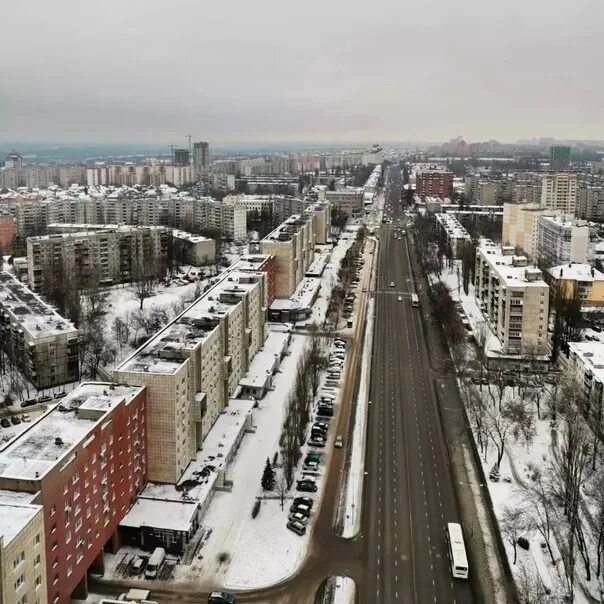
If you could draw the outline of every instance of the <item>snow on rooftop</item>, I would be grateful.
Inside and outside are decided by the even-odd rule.
[[[119,524],[124,527],[138,528],[145,526],[175,531],[186,532],[190,530],[199,507],[198,502],[177,501],[145,498],[140,496]]]
[[[211,239],[203,236],[180,230],[175,229],[171,231],[173,236],[174,237],[181,240],[185,240],[194,243],[199,243],[211,240]]]
[[[590,370],[597,379],[604,384],[604,344],[600,342],[574,342],[569,344],[569,360],[574,361],[580,361],[584,364],[585,368]]]
[[[588,264],[572,263],[561,265],[549,269],[549,273],[556,279],[563,279],[580,281],[585,282],[604,281],[604,274]]]
[[[115,371],[128,372],[175,373],[188,359],[188,351],[193,349],[202,342],[218,327],[220,319],[232,312],[238,305],[242,297],[257,286],[257,281],[250,279],[250,273],[232,267],[219,276],[217,282],[169,324],[161,330],[118,367]]]
[[[268,336],[264,343],[263,347],[254,357],[246,374],[239,382],[239,386],[260,387],[264,387],[269,379],[276,364],[276,359],[282,355],[286,349],[291,337],[289,332],[270,331]]]
[[[503,248],[489,239],[480,239],[478,248],[482,253],[482,257],[489,263],[491,267],[498,275],[500,279],[506,286],[539,287],[548,287],[543,279],[541,271],[537,267],[524,264],[525,257],[514,256],[513,249],[508,246]],[[514,266],[514,260],[523,259],[522,265]],[[530,280],[526,277],[531,276]]]
[[[36,294],[24,285],[13,275],[4,271],[0,271],[0,307],[9,313],[12,321],[22,326],[28,333],[29,339],[34,339],[70,333],[77,337],[77,331],[73,324],[65,319]]]
[[[126,386],[113,386],[107,383],[84,383],[64,397],[60,404],[50,410],[9,443],[0,453],[0,477],[28,480],[35,480],[40,478],[62,460],[74,446],[81,442],[104,417],[112,406],[116,406],[123,400],[131,400],[143,388]]]
[[[39,505],[22,505],[11,503],[0,502],[0,536],[3,540],[4,546],[8,545],[28,524],[43,507]]]

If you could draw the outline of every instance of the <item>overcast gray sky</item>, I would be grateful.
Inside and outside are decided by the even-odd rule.
[[[75,142],[177,142],[185,133],[217,143],[239,141],[345,141],[442,140],[459,134],[470,140],[540,136],[604,139],[603,0],[456,0],[373,0],[304,0],[300,2],[254,0],[34,0],[2,3],[0,33],[0,140]]]

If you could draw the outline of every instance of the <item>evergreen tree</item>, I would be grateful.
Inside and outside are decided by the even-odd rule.
[[[270,491],[274,490],[275,486],[275,473],[272,467],[268,458],[267,458],[261,481],[262,489],[265,491]]]

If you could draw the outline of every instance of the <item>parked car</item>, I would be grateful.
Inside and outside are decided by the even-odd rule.
[[[13,425],[18,425],[21,423],[21,419],[18,416],[14,415],[15,416],[11,416],[10,420]]]
[[[305,505],[312,509],[314,502],[313,498],[302,496],[298,496],[293,499],[293,505]]]
[[[36,399],[27,399],[21,403],[21,408],[24,408],[38,404],[38,400]]]
[[[208,604],[236,604],[236,599],[233,595],[226,592],[218,591],[213,591],[209,596],[208,600]]]
[[[150,579],[155,579],[160,571],[164,563],[165,559],[165,552],[164,548],[160,547],[156,547],[148,561],[147,566],[145,572],[145,578]]]
[[[32,421],[30,416],[27,414],[22,414],[21,419],[23,422],[28,423]]]
[[[53,397],[47,395],[45,396],[39,397],[37,402],[39,403],[43,403],[52,401],[53,399]]]
[[[306,516],[300,512],[293,512],[288,515],[288,520],[292,522],[295,521],[299,522],[303,524],[306,524],[308,520],[308,516]]]
[[[141,556],[137,556],[135,560],[132,563],[130,569],[130,575],[140,575],[143,571],[146,564],[147,560],[146,558]]]
[[[325,447],[326,443],[326,440],[322,437],[314,437],[314,436],[309,439],[308,444],[313,447],[317,447],[321,448]]]
[[[317,416],[324,417],[332,417],[333,415],[333,408],[330,407],[320,406],[317,411]]]
[[[2,418],[0,421],[0,425],[5,428],[7,428],[11,426],[11,425],[10,421],[6,418]]]
[[[311,513],[311,509],[308,505],[302,504],[293,504],[290,508],[290,513],[298,513],[303,515],[305,519],[309,518]]]
[[[317,491],[317,487],[316,483],[305,479],[306,480],[301,480],[297,482],[297,486],[296,487],[298,491],[303,492],[315,492]]]
[[[286,524],[287,528],[291,530],[300,536],[304,535],[306,531],[306,526],[302,523],[298,521],[291,521]]]

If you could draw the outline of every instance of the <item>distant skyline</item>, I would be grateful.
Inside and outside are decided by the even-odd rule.
[[[209,140],[214,146],[262,142],[281,143],[443,141],[461,133],[467,141],[494,139],[505,141],[540,138],[604,140],[604,83],[600,77],[602,49],[601,25],[604,21],[604,3],[599,0],[539,0],[486,4],[478,0],[428,0],[412,4],[391,0],[356,5],[345,0],[309,1],[292,9],[275,0],[207,4],[190,0],[174,0],[168,4],[154,0],[105,0],[100,4],[71,0],[37,1],[2,5],[0,116],[0,141],[86,143],[185,144],[185,135],[191,133],[196,140]]]

